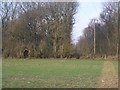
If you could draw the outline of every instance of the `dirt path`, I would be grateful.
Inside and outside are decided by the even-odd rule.
[[[100,77],[100,81],[99,79],[97,87],[100,88],[118,88],[118,76],[115,71],[114,65],[109,61],[106,61],[103,66],[101,76]]]

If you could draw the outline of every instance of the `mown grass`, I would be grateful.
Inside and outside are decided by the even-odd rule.
[[[12,60],[8,59],[10,60],[3,60],[3,65],[2,63],[3,69],[3,78],[2,82],[3,88],[94,88],[96,85],[99,79],[101,72],[102,66],[104,62],[105,61],[99,60],[95,61],[91,60],[54,60],[33,60],[35,59],[29,60],[30,59],[22,60],[17,59]]]

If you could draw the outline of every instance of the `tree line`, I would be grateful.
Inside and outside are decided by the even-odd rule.
[[[102,57],[107,56],[105,57],[110,56],[119,56],[118,53],[119,55],[120,47],[120,2],[107,2],[103,4],[103,9],[99,17],[99,19],[95,20],[97,19],[92,19],[89,24],[88,27],[85,28],[83,34],[83,36],[81,36],[77,45],[77,48],[79,48],[80,52],[83,56],[89,56],[87,57],[94,56],[94,51],[95,53],[95,55],[98,56]],[[95,42],[94,44],[94,40],[95,38]],[[95,48],[95,52],[94,50]]]
[[[0,13],[2,21],[2,53],[4,58],[10,57],[21,58],[26,57],[25,55],[36,58],[72,58],[74,57],[79,58],[80,56],[89,57],[93,57],[98,56],[102,57],[109,56],[119,56],[120,46],[120,2],[108,2],[104,3],[102,12],[101,13],[99,19],[92,19],[89,23],[88,27],[85,28],[83,34],[76,45],[72,44],[71,34],[72,32],[75,21],[74,15],[77,13],[77,7],[79,6],[77,2],[20,2],[3,2],[5,3],[0,3],[1,9],[0,8]]]
[[[5,2],[0,4],[2,14],[1,12],[2,22],[2,44],[3,42],[2,51],[3,57],[8,57],[23,58],[25,53],[29,55],[29,57],[42,58],[64,58],[69,57],[72,55],[73,51],[73,46],[71,43],[71,34],[75,20],[73,16],[76,14],[77,6],[78,8],[78,3],[76,2],[21,2],[23,3],[17,2]],[[26,52],[24,51],[27,50]]]

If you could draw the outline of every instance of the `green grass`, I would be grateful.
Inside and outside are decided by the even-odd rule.
[[[72,87],[79,88],[92,88],[96,87],[96,85],[99,79],[101,72],[102,66],[104,62],[105,61],[101,61],[81,60],[44,60],[23,60],[17,60],[13,59],[15,60],[3,60],[3,78],[2,82],[3,88],[74,88]]]

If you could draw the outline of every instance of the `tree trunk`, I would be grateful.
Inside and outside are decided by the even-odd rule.
[[[62,43],[61,48],[61,56],[59,57],[63,58],[63,48],[64,50],[63,46],[64,46]]]
[[[56,32],[54,35],[54,41],[53,45],[54,53],[54,58],[56,58],[56,52],[57,48],[56,43]]]
[[[120,52],[119,54],[120,44],[120,35],[119,37],[120,33],[119,35],[120,31],[119,28],[120,30],[120,14],[119,16],[120,11],[119,13],[120,7],[120,0],[118,3],[118,29],[117,42],[117,55],[118,61],[120,59],[119,56]]]

